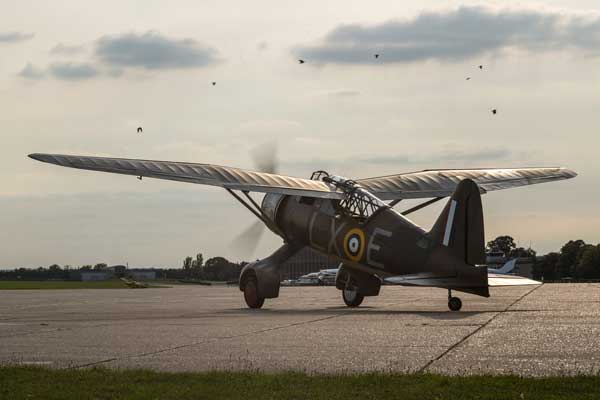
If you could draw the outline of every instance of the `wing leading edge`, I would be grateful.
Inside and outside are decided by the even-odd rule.
[[[476,182],[483,193],[491,191],[573,178],[577,175],[574,171],[560,167],[547,167],[543,168],[478,169],[428,170],[417,172],[362,179],[356,180],[360,185],[381,199],[387,200],[437,197],[444,197],[452,195],[458,184],[464,179],[468,178]]]
[[[275,193],[337,199],[342,198],[342,194],[324,182],[281,175],[253,171],[230,167],[207,164],[114,158],[36,153],[29,155],[32,159],[65,167],[161,179],[222,187],[226,189],[269,193]]]

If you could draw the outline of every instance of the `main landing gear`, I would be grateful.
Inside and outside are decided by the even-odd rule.
[[[461,309],[462,305],[462,301],[457,297],[452,297],[451,289],[448,289],[448,308],[452,311],[458,311]]]
[[[245,302],[246,302],[249,308],[258,309],[262,307],[264,303],[265,299],[261,297],[259,297],[258,292],[258,288],[257,281],[255,277],[251,276],[247,280],[244,286],[244,290],[243,290]]]
[[[362,303],[364,299],[364,295],[360,294],[357,289],[343,289],[342,292],[342,296],[345,303],[348,307],[357,307]]]

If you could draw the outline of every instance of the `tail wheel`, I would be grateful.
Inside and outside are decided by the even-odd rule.
[[[357,290],[348,289],[344,289],[343,291],[342,289],[342,296],[345,303],[348,307],[357,307],[362,303],[364,299],[364,295],[360,294]]]
[[[461,309],[462,305],[462,301],[457,297],[451,297],[448,301],[448,306],[451,311],[458,311]]]
[[[244,297],[245,301],[249,308],[256,309],[260,308],[263,306],[265,299],[261,297],[259,297],[258,293],[258,289],[257,282],[255,277],[251,277],[247,279],[247,280],[244,286]]]

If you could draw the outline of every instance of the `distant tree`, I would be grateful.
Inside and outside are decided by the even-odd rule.
[[[227,281],[238,280],[240,272],[242,267],[238,264],[229,262],[228,260],[222,257],[214,257],[207,260],[205,264],[204,271],[205,277],[210,280]]]
[[[512,250],[511,250],[508,256],[508,258],[526,258],[528,257],[533,258],[536,256],[536,252],[533,249],[529,248],[526,249],[522,247],[518,247]]]
[[[185,273],[186,277],[190,277],[192,269],[192,262],[193,264],[192,257],[187,257],[185,258],[183,264],[183,269]]]
[[[542,259],[539,263],[535,264],[533,274],[535,279],[553,280],[558,278],[557,267],[558,262],[561,254],[555,252],[551,252],[542,257]]]
[[[571,240],[561,247],[560,256],[557,266],[557,271],[560,278],[564,277],[568,277],[572,276],[576,266],[581,253],[586,244],[583,240]]]
[[[490,250],[503,252],[506,258],[510,255],[511,251],[515,249],[516,245],[513,238],[507,235],[502,236],[498,236],[493,240],[487,243],[487,248]]]
[[[79,268],[79,271],[90,271],[92,270],[92,266],[90,265],[84,265]]]
[[[105,263],[99,263],[95,265],[94,265],[93,269],[96,270],[101,270],[107,268],[107,264]]]
[[[574,269],[574,276],[579,279],[596,279],[600,278],[600,245],[592,246],[594,245],[585,245],[581,250],[577,263]]]
[[[56,272],[61,271],[61,267],[59,265],[55,264],[54,264],[50,266],[49,265],[48,270],[51,272]]]
[[[203,256],[201,252],[196,255],[196,259],[192,261],[192,273],[195,278],[200,279],[202,278],[203,266]]]

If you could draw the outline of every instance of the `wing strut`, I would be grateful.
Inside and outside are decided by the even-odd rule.
[[[229,193],[260,220],[268,226],[268,219],[264,215],[261,209],[255,201],[249,196],[248,191],[243,191],[244,194],[249,200],[256,209],[253,208],[237,194],[232,190],[228,188],[225,188]]]
[[[418,205],[402,212],[401,214],[405,216],[428,206],[437,202],[446,197],[437,197],[432,199]]]

